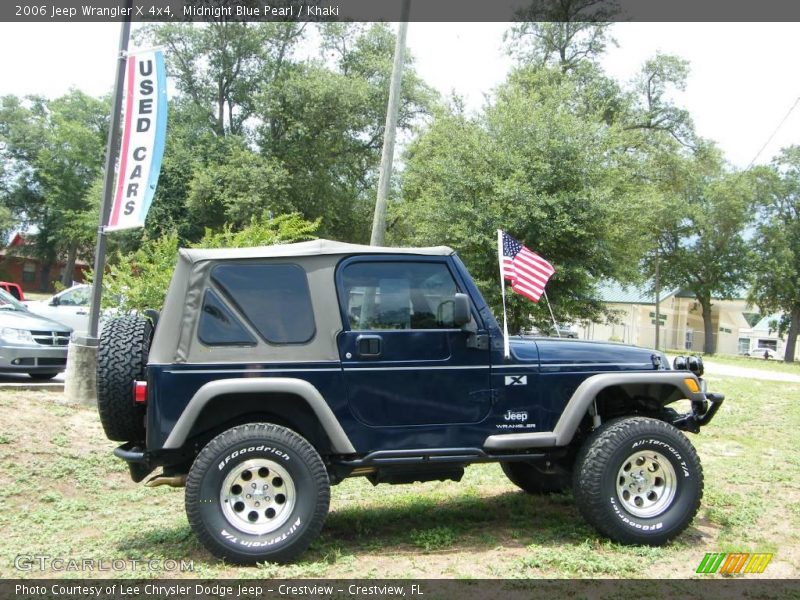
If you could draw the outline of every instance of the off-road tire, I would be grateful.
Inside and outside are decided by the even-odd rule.
[[[303,552],[320,533],[329,509],[330,497],[330,483],[324,463],[315,449],[307,440],[288,428],[268,423],[252,423],[231,428],[211,440],[197,456],[189,472],[186,483],[185,506],[188,520],[199,539],[214,556],[236,564],[253,564],[259,562],[288,562]],[[253,507],[256,491],[238,517],[233,508],[240,502],[231,497],[226,482],[235,484],[230,489],[239,487],[239,498],[243,501],[245,492],[237,485],[242,474],[251,469],[254,474],[246,481],[265,483],[261,498],[266,501],[259,510]],[[279,491],[285,492],[284,501],[277,509],[286,508],[286,513],[277,515],[276,528],[261,533],[242,530],[241,526],[248,527],[244,514],[255,515],[266,523],[254,523],[253,527],[272,527],[266,517],[257,512],[278,499]],[[269,479],[275,472],[281,475],[281,482],[268,490]],[[259,474],[265,465],[270,475]],[[294,497],[290,496],[286,485],[291,486]]]
[[[133,383],[137,380],[143,380],[153,333],[151,321],[142,317],[128,315],[111,319],[104,324],[97,352],[97,388],[98,410],[101,422],[108,439],[118,441],[140,441],[145,439],[145,407],[136,405],[133,400]]]
[[[557,465],[549,473],[544,463],[529,462],[505,462],[500,464],[503,471],[510,481],[528,494],[537,495],[545,495],[563,492],[569,489],[572,481],[571,474]]]
[[[599,428],[586,440],[577,457],[573,481],[575,501],[579,510],[587,521],[603,534],[614,541],[625,544],[663,545],[684,531],[698,511],[703,493],[703,472],[697,453],[687,438],[673,426],[657,419],[642,417],[633,417],[610,421]],[[645,504],[654,500],[638,495],[635,484],[630,482],[634,495],[624,499],[629,473],[641,479],[643,471],[654,485],[644,484],[645,495],[650,488],[656,503],[650,507],[639,508],[634,504],[644,499]],[[637,471],[636,462],[646,456],[652,456],[655,463],[651,471],[644,462],[644,469]],[[632,511],[643,513],[651,509],[655,514],[636,514]],[[659,476],[663,479],[660,491],[657,485]],[[663,485],[664,481],[670,482],[670,471],[672,484]]]
[[[51,373],[32,372],[27,374],[34,380],[39,380],[43,381],[53,379],[59,373],[55,372]]]

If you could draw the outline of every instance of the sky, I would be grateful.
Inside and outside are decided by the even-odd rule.
[[[717,142],[733,165],[742,168],[748,166],[800,96],[800,82],[796,66],[800,51],[800,23],[618,23],[611,30],[619,45],[610,49],[601,61],[607,72],[624,83],[634,77],[644,60],[658,52],[676,54],[690,61],[691,71],[685,92],[675,93],[676,102],[690,111],[699,134]],[[113,84],[119,25],[111,23],[0,23],[0,94],[60,96],[72,86],[97,96],[109,92]],[[415,57],[419,75],[446,96],[453,92],[465,98],[467,109],[477,112],[506,76],[513,63],[503,50],[503,33],[508,29],[508,23],[409,23],[407,45]],[[756,164],[766,163],[784,146],[800,143],[800,107],[798,105],[757,159]]]

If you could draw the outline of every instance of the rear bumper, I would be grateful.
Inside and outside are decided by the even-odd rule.
[[[155,466],[150,464],[146,452],[138,446],[129,442],[113,450],[115,456],[127,462],[132,480],[137,483],[141,481],[154,470]]]

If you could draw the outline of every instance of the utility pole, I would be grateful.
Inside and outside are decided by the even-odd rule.
[[[660,343],[660,263],[659,248],[656,244],[655,267],[654,283],[655,293],[655,349],[659,351]]]
[[[106,249],[106,236],[105,227],[108,222],[113,200],[115,173],[115,167],[119,146],[121,111],[127,56],[131,24],[130,15],[122,22],[119,44],[114,92],[112,102],[112,112],[106,152],[105,170],[103,188],[103,197],[100,214],[94,265],[94,274],[87,341],[88,346],[97,346],[97,339]],[[127,14],[132,14],[132,0],[126,0]]]
[[[375,208],[370,245],[379,246],[384,245],[386,222],[386,211],[391,179],[397,120],[399,110],[401,85],[405,51],[406,39],[410,9],[410,0],[402,0],[401,17],[397,34],[386,119],[378,186],[378,190]]]
[[[105,226],[108,222],[114,194],[115,167],[119,145],[119,126],[131,23],[129,15],[121,25],[115,82],[112,104],[111,120],[107,143],[103,192],[103,202],[101,206],[94,266],[94,277],[89,318],[89,330],[85,337],[79,336],[69,342],[64,392],[68,401],[96,407],[96,370],[98,339],[98,330],[103,277],[105,264],[106,238]],[[133,0],[126,0],[127,16],[132,13]]]

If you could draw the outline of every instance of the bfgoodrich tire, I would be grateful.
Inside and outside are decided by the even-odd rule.
[[[310,443],[291,430],[273,424],[257,423],[234,427],[217,436],[200,451],[191,468],[187,479],[185,502],[188,519],[197,536],[210,552],[219,558],[238,564],[253,564],[257,562],[287,562],[302,553],[320,532],[329,509],[330,485],[326,469],[319,455]]]
[[[615,541],[626,544],[662,545],[682,533],[697,513],[703,493],[703,473],[697,453],[687,438],[673,426],[660,420],[642,417],[634,417],[609,422],[600,428],[586,441],[577,458],[574,476],[574,494],[577,505],[584,518],[604,535]]]
[[[97,388],[98,410],[101,422],[108,438],[117,441],[142,441],[145,436],[145,409],[133,403],[133,381],[144,379],[146,366],[153,333],[152,323],[148,319],[136,316],[122,316],[110,320],[104,325],[98,348],[97,359]]]
[[[549,472],[543,464],[532,462],[508,462],[501,464],[502,470],[511,482],[527,493],[535,495],[544,495],[558,493],[568,490],[572,482],[569,472],[557,465]]]

